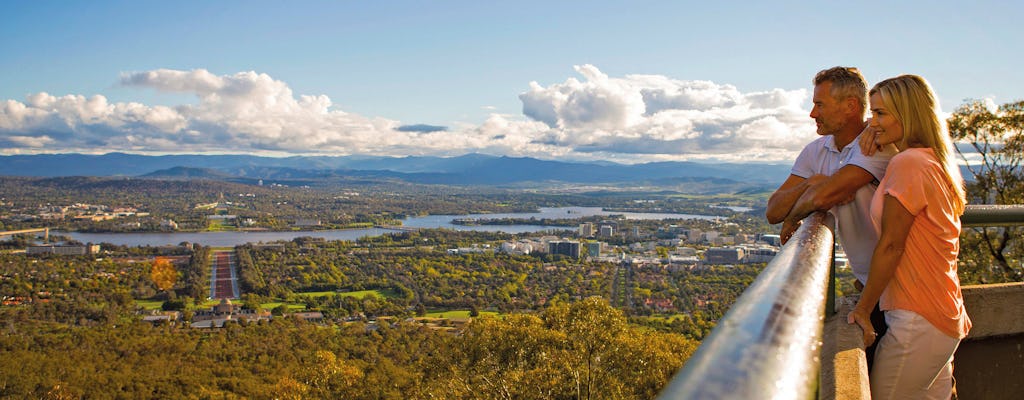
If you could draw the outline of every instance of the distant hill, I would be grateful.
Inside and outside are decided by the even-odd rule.
[[[205,168],[174,167],[167,169],[159,170],[140,176],[146,178],[177,178],[184,179],[201,178],[219,180],[231,179],[234,176],[213,169]]]
[[[631,183],[650,182],[689,178],[726,184],[734,183],[775,188],[788,176],[790,166],[777,164],[717,164],[690,162],[661,162],[629,165],[606,162],[595,163],[542,160],[531,158],[503,157],[473,154],[447,158],[438,157],[300,156],[279,158],[243,155],[174,155],[152,156],[118,153],[100,155],[72,154],[53,154],[0,156],[0,175],[47,177],[70,176],[135,176],[152,178],[203,179],[250,181],[261,179],[300,180],[343,180],[348,179],[393,180],[426,184],[493,185],[556,182],[583,184]]]

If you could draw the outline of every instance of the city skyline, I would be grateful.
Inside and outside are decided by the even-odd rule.
[[[713,4],[682,2],[520,2],[503,4],[400,2],[306,2],[299,5],[268,2],[189,2],[3,3],[0,77],[0,154],[129,152],[146,154],[215,153],[294,155],[454,156],[469,153],[572,160],[607,160],[624,163],[659,161],[787,161],[816,135],[809,117],[811,78],[817,70],[838,64],[860,67],[870,83],[902,73],[918,73],[931,81],[947,114],[968,98],[988,99],[995,105],[1023,98],[1024,81],[1016,71],[1022,57],[1014,46],[1024,34],[1014,20],[1023,7],[1009,2],[945,3],[918,2],[849,4]]]

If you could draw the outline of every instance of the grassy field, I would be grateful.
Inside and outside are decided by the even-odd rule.
[[[211,232],[230,231],[234,231],[238,229],[232,225],[226,225],[224,220],[218,219],[213,220],[209,220],[209,225],[208,223],[207,231]]]
[[[365,290],[363,291],[341,292],[330,291],[318,292],[306,292],[296,293],[298,294],[310,296],[315,298],[318,297],[331,296],[337,294],[348,297],[354,297],[361,300],[371,293],[372,293],[379,297],[388,298],[393,298],[398,297],[398,294],[390,290]]]
[[[466,319],[470,318],[470,310],[448,310],[446,311],[428,311],[425,316],[429,318],[436,318],[459,319]],[[480,311],[480,316],[496,316],[500,313],[491,311]]]
[[[298,311],[302,311],[306,309],[306,307],[304,304],[300,304],[277,302],[273,302],[271,303],[260,303],[264,310],[272,310],[282,305],[287,305],[288,309],[293,312]]]
[[[157,300],[140,300],[136,299],[135,301],[137,305],[141,307],[146,310],[160,310],[164,302]]]

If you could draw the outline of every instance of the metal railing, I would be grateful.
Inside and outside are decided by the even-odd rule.
[[[813,397],[817,387],[823,324],[826,311],[834,312],[834,223],[828,215],[819,212],[809,216],[787,244],[736,302],[681,370],[673,378],[658,396],[659,400],[682,399],[807,399]],[[962,227],[1024,226],[1024,205],[969,205],[961,219]]]
[[[962,227],[1020,226],[1018,225],[1024,225],[1024,205],[968,205],[965,210],[964,214],[961,218]]]
[[[820,212],[807,217],[800,228],[732,307],[681,370],[660,393],[658,399],[805,399],[813,396],[816,390],[823,323],[833,255],[834,223],[829,215]]]

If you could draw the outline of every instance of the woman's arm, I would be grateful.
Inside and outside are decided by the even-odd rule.
[[[906,240],[915,217],[895,197],[886,194],[884,200],[881,222],[881,235],[873,253],[867,282],[857,304],[848,317],[848,323],[860,325],[863,331],[865,345],[869,346],[875,341],[875,332],[870,320],[870,313],[878,301],[882,293],[889,284],[904,253]]]

